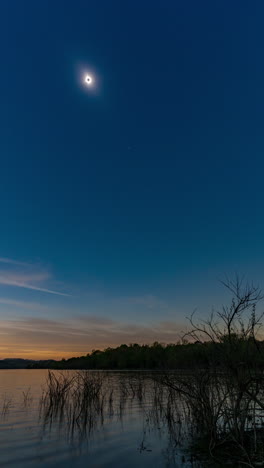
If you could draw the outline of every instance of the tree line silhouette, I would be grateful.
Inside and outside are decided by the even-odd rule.
[[[221,367],[225,356],[242,366],[249,365],[254,361],[254,366],[260,367],[264,366],[263,353],[258,351],[264,350],[264,342],[249,338],[247,340],[233,333],[232,342],[237,344],[232,350],[233,355],[230,355],[229,340],[224,335],[220,342],[205,341],[203,342],[198,341],[191,343],[186,342],[166,345],[155,341],[152,345],[124,344],[115,348],[107,348],[104,350],[94,350],[85,356],[75,357],[69,359],[41,361],[29,364],[29,368],[72,369],[88,369],[119,370],[130,369],[149,370],[207,368],[209,363],[213,361],[216,367]]]

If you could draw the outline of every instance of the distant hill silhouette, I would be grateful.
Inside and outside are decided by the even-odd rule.
[[[27,367],[35,362],[36,361],[32,360],[16,358],[5,358],[7,359],[0,360],[0,369],[24,369],[29,368]]]

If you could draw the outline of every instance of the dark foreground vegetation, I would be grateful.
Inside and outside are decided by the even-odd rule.
[[[161,371],[151,375],[152,389],[146,393],[152,397],[152,410],[148,420],[153,419],[159,426],[165,423],[176,445],[180,443],[180,434],[187,431],[195,451],[196,455],[204,450],[215,466],[264,466],[264,344],[256,337],[261,333],[263,313],[257,313],[257,306],[262,297],[260,290],[252,285],[244,285],[238,279],[234,282],[227,281],[226,285],[233,295],[230,306],[212,314],[207,321],[196,322],[193,315],[190,319],[191,329],[184,338],[192,340],[194,344],[163,346],[157,343],[150,347],[134,345],[120,347],[114,350],[97,351],[79,360],[63,361],[62,367],[74,368],[73,362],[86,368],[155,368]],[[73,420],[69,423],[70,427],[83,420],[87,403],[87,399],[94,402],[94,393],[93,383],[88,372],[84,378],[77,373],[78,379],[70,378],[60,381],[49,373],[49,390],[46,395],[44,407],[47,415],[56,412],[56,408],[64,408],[69,402],[67,395],[76,398],[67,414],[73,415]],[[132,385],[124,378],[121,382],[121,397],[137,397],[144,401],[145,390],[144,375],[139,373],[137,382]],[[114,394],[110,392],[107,397],[112,403]],[[182,372],[170,370],[182,368]],[[80,384],[79,379],[84,379]]]

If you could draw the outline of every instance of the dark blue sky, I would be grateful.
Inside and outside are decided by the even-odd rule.
[[[0,47],[1,51],[0,106],[0,205],[1,219],[0,242],[2,262],[0,279],[1,317],[43,317],[37,306],[45,304],[45,317],[94,316],[147,326],[162,320],[181,321],[196,305],[202,312],[223,299],[218,278],[238,272],[264,285],[263,158],[264,91],[263,30],[264,5],[259,1],[119,1],[67,1],[2,0],[0,7]],[[86,90],[81,82],[80,72],[92,70],[97,87]],[[70,297],[50,294],[40,289],[68,293]],[[27,305],[36,304],[29,314]]]

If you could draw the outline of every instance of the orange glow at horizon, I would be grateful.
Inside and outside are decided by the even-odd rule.
[[[108,318],[82,317],[65,320],[57,319],[57,320],[28,317],[22,319],[4,320],[0,321],[0,359],[11,358],[20,358],[38,360],[53,359],[58,360],[63,358],[68,359],[74,357],[84,356],[90,353],[95,349],[103,350],[109,347],[115,348],[122,344],[128,345],[132,343],[145,344],[150,344],[156,341],[167,343],[172,343],[178,341],[179,337],[179,332],[182,328],[181,324],[174,322],[158,322],[150,326],[142,325],[138,325],[112,321]]]
[[[12,350],[12,351],[1,352],[0,356],[0,360],[7,359],[17,359],[21,358],[21,359],[44,360],[60,360],[64,358],[67,359],[74,357],[78,357],[86,355],[92,351],[74,352],[76,351],[60,352],[56,350],[53,351],[49,350],[49,351],[33,349],[21,349],[16,351]]]

